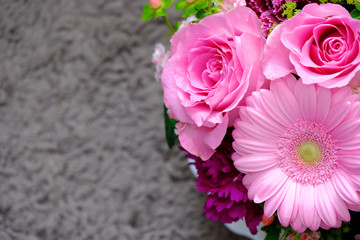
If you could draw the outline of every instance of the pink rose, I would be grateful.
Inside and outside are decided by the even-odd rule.
[[[239,7],[231,11],[211,15],[203,19],[198,23],[191,24],[178,30],[171,39],[171,51],[169,60],[165,64],[162,76],[162,82],[164,93],[164,101],[169,111],[169,115],[180,122],[177,131],[181,145],[189,152],[205,160],[209,159],[221,142],[226,132],[227,127],[231,126],[238,110],[238,106],[244,102],[244,98],[253,91],[258,90],[264,82],[260,61],[265,41],[261,35],[261,23],[254,12],[246,7]]]
[[[274,29],[269,36],[266,43],[264,52],[265,54],[263,64],[265,76],[272,80],[282,77],[291,72],[295,73],[300,76],[305,84],[317,83],[321,86],[328,88],[341,87],[349,84],[351,87],[359,86],[360,80],[360,57],[359,53],[360,47],[360,21],[352,18],[346,9],[337,4],[307,4],[303,10],[292,18],[285,21]]]

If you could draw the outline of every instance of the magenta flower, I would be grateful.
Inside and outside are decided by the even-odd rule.
[[[197,187],[200,192],[208,193],[209,195],[204,207],[204,211],[207,217],[215,221],[219,220],[224,223],[230,223],[245,218],[246,223],[251,233],[256,234],[257,230],[256,228],[260,222],[263,214],[262,207],[249,200],[247,196],[247,190],[242,183],[243,175],[235,168],[231,159],[231,155],[234,151],[231,145],[233,140],[231,134],[227,134],[222,143],[217,149],[210,159],[206,161],[201,160],[201,158],[188,154],[187,157],[195,160],[195,164],[198,174],[196,182]]]
[[[285,0],[246,0],[246,2],[247,6],[254,10],[259,17],[260,19],[263,23],[264,24],[263,35],[265,37],[267,36],[269,31],[273,26],[275,24],[277,24],[283,22],[287,18],[282,16],[283,11],[282,6],[284,4],[288,1]],[[319,1],[317,0],[291,0],[297,4],[297,8],[300,9],[306,5],[306,4],[313,3],[319,3]]]
[[[248,197],[256,203],[265,202],[264,209],[264,215],[269,218],[276,210],[280,223],[284,226],[291,225],[295,231],[302,232],[307,228],[315,231],[320,227],[327,229],[331,227],[339,228],[342,221],[350,221],[350,215],[348,209],[360,211],[360,199],[358,193],[360,186],[360,103],[358,95],[352,94],[349,87],[333,89],[328,89],[312,84],[307,86],[290,75],[283,79],[274,80],[270,86],[270,90],[262,90],[253,94],[247,100],[247,106],[240,109],[240,118],[235,124],[233,148],[237,151],[232,155],[236,169],[247,174],[242,181],[248,189]]]

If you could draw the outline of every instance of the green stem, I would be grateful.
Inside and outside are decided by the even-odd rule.
[[[166,16],[162,16],[162,17],[164,21],[171,31],[173,33],[177,32],[176,31],[171,24]]]
[[[283,235],[281,236],[280,240],[285,240],[287,235],[288,231],[285,231]]]

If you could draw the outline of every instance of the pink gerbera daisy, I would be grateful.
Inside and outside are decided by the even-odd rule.
[[[360,187],[360,104],[358,95],[354,95],[348,87],[328,89],[315,85],[305,85],[290,75],[283,79],[273,81],[269,90],[263,90],[254,93],[247,100],[247,106],[240,109],[240,117],[235,124],[233,148],[236,152],[232,156],[235,165],[238,170],[246,174],[243,180],[244,185],[248,188],[248,197],[257,203],[264,202],[264,215],[269,218],[276,210],[280,223],[284,226],[291,225],[295,231],[302,232],[307,228],[315,231],[320,227],[327,229],[331,227],[340,227],[342,221],[350,221],[350,215],[348,209],[360,211],[359,191]]]

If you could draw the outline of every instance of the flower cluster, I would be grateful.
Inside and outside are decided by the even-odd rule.
[[[196,181],[196,185],[199,191],[209,194],[204,207],[204,211],[207,217],[215,221],[219,220],[224,223],[230,223],[245,218],[246,223],[251,233],[256,234],[257,230],[256,228],[262,219],[263,213],[263,208],[249,200],[247,196],[247,190],[242,183],[244,175],[237,170],[234,166],[231,157],[234,151],[232,147],[233,139],[229,131],[224,138],[222,143],[208,161],[203,161],[202,159],[191,154],[186,155],[189,159],[193,159],[196,167],[198,176]]]
[[[177,135],[181,146],[195,162],[198,174],[196,184],[199,191],[209,194],[203,210],[208,218],[228,223],[244,218],[251,232],[256,233],[256,227],[262,217],[265,226],[263,230],[278,237],[281,232],[268,230],[278,228],[284,231],[283,239],[306,239],[358,237],[360,202],[360,102],[359,98],[360,80],[360,1],[322,0],[264,0],[195,0],[189,1],[181,0],[176,5],[175,9],[186,9],[197,16],[178,27],[169,27],[173,30],[170,53],[161,52],[162,59],[157,59],[157,74],[161,74],[167,116],[177,121],[174,131]],[[161,11],[161,0],[153,13]],[[342,229],[334,233],[331,229]]]

